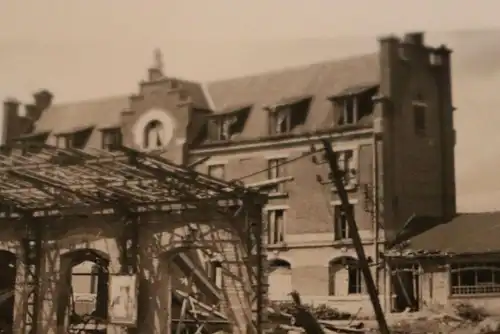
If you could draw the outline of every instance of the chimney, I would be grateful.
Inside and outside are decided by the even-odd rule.
[[[3,145],[12,138],[16,135],[19,127],[18,125],[19,121],[19,110],[20,102],[13,98],[7,98],[4,102],[4,116],[1,132],[1,140],[0,144]]]
[[[26,105],[25,106],[25,114],[27,118],[34,122],[36,122],[40,117],[43,111],[34,104],[28,104]]]
[[[11,117],[15,115],[16,116],[18,115],[20,103],[19,101],[13,98],[7,98],[4,102],[4,112],[6,117]]]
[[[35,103],[36,108],[41,112],[42,112],[51,106],[53,98],[53,94],[49,91],[44,89],[37,92],[33,95]]]
[[[424,43],[424,33],[422,32],[411,32],[413,33],[408,33],[404,35],[403,41],[406,43],[416,45],[422,46]]]

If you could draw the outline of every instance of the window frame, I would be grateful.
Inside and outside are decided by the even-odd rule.
[[[265,209],[266,219],[266,237],[267,245],[278,245],[282,244],[286,242],[286,232],[285,234],[286,229],[287,209],[285,208],[278,207],[274,208],[269,208]],[[282,213],[282,219],[281,226],[278,226],[276,216],[277,211]],[[274,227],[271,230],[271,224]]]
[[[342,207],[343,207],[341,203],[335,202],[337,203],[332,203],[333,209],[334,233],[334,241],[345,241],[352,240],[352,232],[349,226],[346,216]],[[355,206],[357,203],[350,202],[349,205],[355,218]],[[345,230],[345,233],[338,233],[338,231],[343,231],[341,230]],[[342,221],[337,220],[342,219],[344,217]]]
[[[121,131],[121,128],[116,127],[118,128],[112,128],[102,129],[101,132],[101,148],[104,150],[111,151],[115,151],[122,145],[123,139]],[[109,143],[107,142],[110,137],[115,139],[110,140]]]
[[[450,290],[449,292],[451,296],[482,296],[500,293],[500,262],[486,261],[479,262],[460,262],[454,263],[449,266],[449,282]],[[478,271],[482,271],[484,270],[491,271],[491,282],[486,283],[478,281]],[[474,277],[474,285],[461,284],[465,278],[460,276],[462,274],[468,274],[473,273]],[[499,283],[495,283],[496,280]]]
[[[412,104],[413,125],[414,133],[418,136],[425,136],[427,133],[427,118],[428,110],[427,104],[421,101],[413,101]]]
[[[223,180],[225,180],[227,175],[226,174],[226,163],[225,163],[219,162],[221,163],[214,163],[207,165],[207,175],[209,175],[211,177]],[[212,172],[210,171],[217,168],[221,168],[222,170],[222,177],[220,177],[214,176]]]
[[[288,159],[287,157],[271,157],[267,159],[268,170],[267,171],[267,176],[268,180],[272,180],[288,176],[286,166]],[[285,183],[278,183],[270,190],[270,194],[280,194],[285,193]]]

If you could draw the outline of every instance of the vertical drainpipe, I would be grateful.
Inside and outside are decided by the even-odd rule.
[[[379,171],[378,164],[379,160],[378,153],[378,142],[377,135],[375,132],[373,135],[373,175],[373,200],[374,208],[373,212],[374,216],[375,240],[375,250],[374,259],[376,266],[376,283],[377,289],[380,289],[380,280],[379,275],[380,271],[378,265],[380,260],[379,255],[379,205],[378,197],[379,187]]]

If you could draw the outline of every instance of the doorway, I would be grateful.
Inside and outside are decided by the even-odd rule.
[[[394,266],[391,270],[391,283],[393,300],[392,311],[395,312],[402,312],[408,310],[413,311],[418,311],[420,306],[419,303],[419,265],[406,264],[404,265],[400,265]]]
[[[15,290],[16,270],[16,255],[8,251],[0,251],[0,264],[1,262],[0,271],[0,333],[13,333],[14,311]]]

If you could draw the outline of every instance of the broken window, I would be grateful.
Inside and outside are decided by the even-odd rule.
[[[284,242],[285,238],[285,233],[284,235],[285,228],[284,223],[285,225],[285,210],[281,209],[274,210],[267,210],[267,241],[269,245],[278,244]]]
[[[298,101],[290,102],[275,107],[270,110],[269,119],[269,131],[270,135],[277,135],[290,133],[298,126],[304,124],[307,117],[311,100],[310,98],[305,98]]]
[[[121,131],[118,127],[113,129],[103,129],[102,132],[102,149],[110,151],[113,151],[119,148],[122,144],[122,136]]]
[[[233,134],[234,134],[232,126],[236,123],[237,119],[235,116],[228,116],[224,115],[226,116],[211,117],[208,124],[209,135],[209,139],[213,141],[223,141],[230,140]]]
[[[287,159],[285,158],[275,158],[277,159],[272,159],[268,160],[268,179],[271,180],[281,178],[286,176],[286,166],[285,166]],[[282,193],[285,191],[284,187],[284,183],[279,183],[272,187],[272,188],[270,192],[273,193]]]
[[[60,300],[66,300],[69,306],[67,310],[63,307],[59,309],[57,316],[59,320],[68,319],[70,327],[79,326],[96,326],[96,322],[106,320],[108,316],[107,308],[108,304],[108,284],[109,274],[108,270],[109,260],[96,251],[87,249],[81,249],[64,254],[61,260],[61,268],[64,268],[61,272],[63,282],[67,282],[67,285],[62,285],[60,291],[61,295]],[[88,321],[92,320],[92,324]]]
[[[362,86],[349,88],[340,95],[333,98],[334,109],[336,116],[336,125],[342,126],[345,125],[354,125],[373,113],[373,98],[376,94],[378,90],[378,86]]]
[[[451,295],[470,295],[481,294],[500,293],[500,263],[460,263],[460,264],[451,264]]]
[[[339,257],[329,262],[329,295],[342,296],[357,294],[365,294],[364,281],[361,268],[360,268],[356,259],[349,257]]]
[[[208,175],[212,177],[224,180],[225,178],[225,165],[223,164],[215,164],[213,165],[209,165],[208,168]]]
[[[342,205],[334,205],[334,234],[335,240],[344,240],[352,238],[351,230],[349,229],[349,225],[347,219],[347,213],[343,209]],[[349,208],[350,212],[354,215],[354,205],[349,203]]]
[[[84,149],[92,132],[93,128],[85,128],[71,133],[67,133],[61,134],[56,137],[56,146],[63,148]]]

